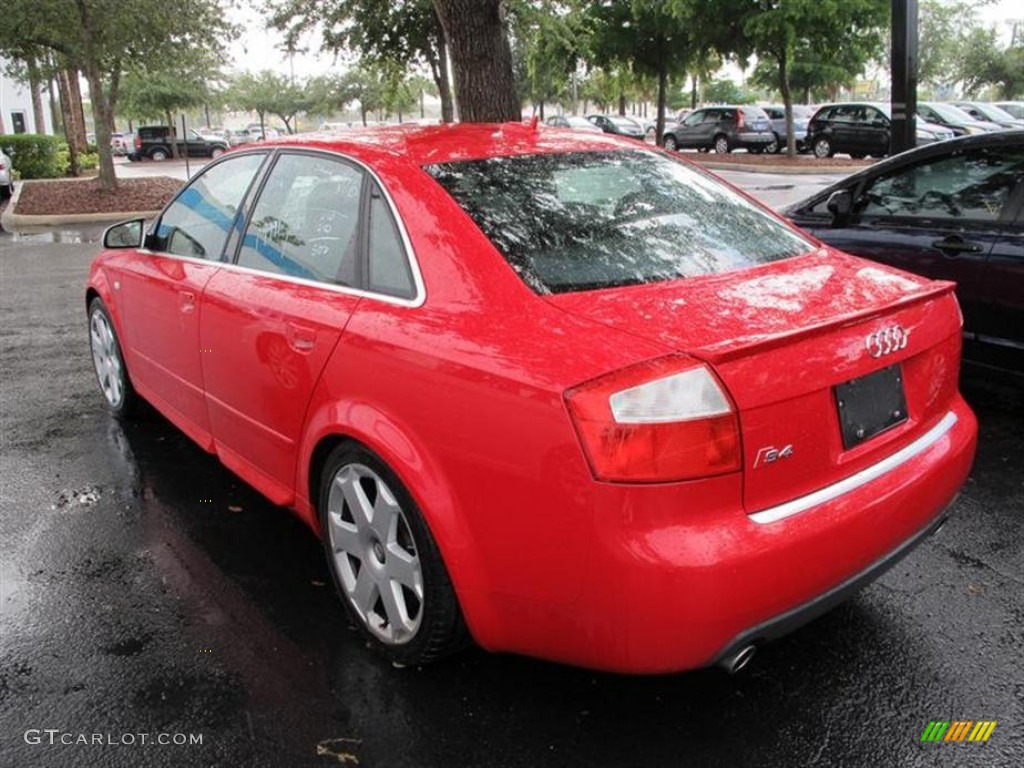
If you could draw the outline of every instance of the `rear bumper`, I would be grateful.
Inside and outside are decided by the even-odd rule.
[[[803,604],[742,632],[724,647],[710,663],[715,664],[731,656],[747,646],[760,644],[782,637],[823,615],[854,595],[893,567],[925,539],[938,531],[946,523],[947,516],[944,512],[919,532],[864,570],[833,588]]]
[[[772,639],[821,614],[881,574],[938,526],[966,479],[973,462],[977,432],[976,418],[958,395],[949,410],[954,424],[922,449],[889,469],[836,495],[777,520],[757,522],[742,510],[739,475],[654,487],[597,485],[590,561],[580,596],[567,606],[508,600],[496,606],[502,619],[499,638],[479,638],[487,648],[515,651],[597,669],[640,674],[672,672],[709,665],[741,645]]]

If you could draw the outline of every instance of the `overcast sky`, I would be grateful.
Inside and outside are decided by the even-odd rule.
[[[247,0],[248,5],[241,10],[231,10],[230,15],[231,20],[241,25],[244,31],[241,37],[231,45],[231,53],[236,69],[254,71],[271,69],[287,74],[290,70],[288,57],[283,50],[283,36],[279,33],[265,29],[265,16],[255,9],[253,0]],[[294,70],[296,77],[301,79],[336,69],[345,69],[345,64],[336,62],[330,53],[316,53],[320,42],[319,35],[304,39],[303,44],[310,49],[310,53],[294,55]],[[1021,0],[996,0],[979,8],[979,16],[985,23],[997,25],[1004,36],[1008,40],[1012,21],[1024,19],[1024,13],[1021,9]]]

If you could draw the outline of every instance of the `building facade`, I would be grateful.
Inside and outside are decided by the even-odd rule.
[[[0,58],[0,134],[33,133],[53,134],[52,116],[44,93],[43,125],[36,125],[32,104],[31,94],[25,85],[6,74],[6,61]]]

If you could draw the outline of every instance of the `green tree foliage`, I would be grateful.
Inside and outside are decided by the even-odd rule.
[[[589,10],[593,35],[592,48],[594,61],[600,65],[630,68],[635,74],[652,76],[657,79],[657,105],[656,138],[661,143],[664,129],[669,77],[684,72],[706,40],[702,30],[710,24],[710,19],[703,20],[691,14],[692,6],[682,0],[633,0],[629,2],[593,3]],[[620,98],[620,113],[624,106],[624,93]]]
[[[313,104],[313,91],[293,82],[287,77],[270,70],[264,70],[258,73],[244,73],[236,77],[229,85],[224,96],[226,103],[237,108],[256,112],[260,121],[261,131],[265,131],[266,118],[268,114],[276,116],[281,119],[289,133],[294,133],[296,115],[310,109]]]
[[[442,27],[431,0],[278,0],[267,0],[271,12],[270,25],[286,33],[286,45],[296,46],[301,35],[319,32],[325,47],[337,53],[356,53],[365,64],[392,69],[396,67],[404,71],[417,64],[427,66],[442,104],[442,120],[450,123],[453,118],[453,104],[448,72],[447,48]]]
[[[799,56],[805,61],[847,66],[852,71],[860,71],[867,62],[880,51],[888,25],[890,0],[843,0],[839,2],[818,0],[727,0],[732,10],[741,21],[739,31],[742,37],[735,46],[739,53],[755,53],[766,69],[770,67],[776,74],[776,86],[785,104],[788,140],[787,153],[793,156],[796,152],[792,113],[793,95],[793,70]]]
[[[705,85],[704,94],[704,100],[709,103],[732,104],[747,104],[756,102],[756,95],[741,87],[731,79],[725,78],[712,80]]]
[[[104,190],[114,191],[116,184],[110,141],[110,131],[120,95],[122,72],[188,55],[195,50],[220,51],[236,31],[228,22],[218,0],[132,0],[130,18],[126,17],[125,3],[119,0],[4,0],[0,30],[0,54],[30,46],[36,50],[53,52],[69,66],[82,72],[88,81],[100,156],[99,177]]]
[[[518,89],[521,100],[528,101],[538,107],[543,119],[545,103],[559,102],[575,111],[579,93],[578,70],[587,53],[588,32],[581,2],[577,0],[520,0],[509,5],[512,49]]]

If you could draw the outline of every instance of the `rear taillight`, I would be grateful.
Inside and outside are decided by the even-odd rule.
[[[744,117],[742,110],[737,110],[737,121],[736,128],[743,128],[745,124]]]
[[[568,390],[565,399],[594,476],[599,480],[618,482],[662,482],[686,480],[738,471],[741,465],[738,419],[725,391],[708,367],[687,358],[667,357],[613,373]]]
[[[142,147],[142,140],[140,135],[136,135],[134,139],[134,145],[136,149],[141,149]]]

